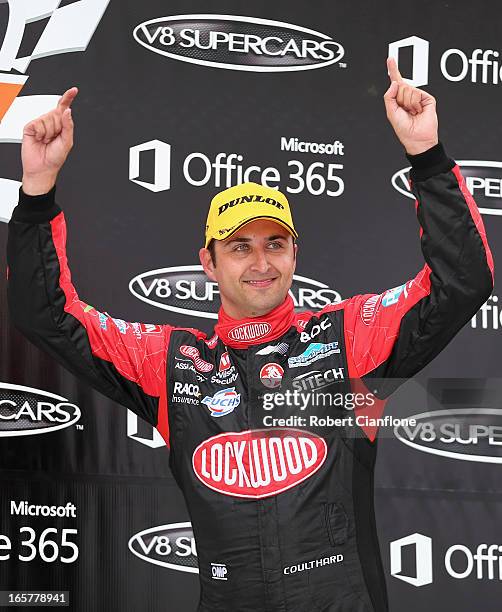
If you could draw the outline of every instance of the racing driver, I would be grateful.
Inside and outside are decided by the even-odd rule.
[[[15,324],[33,342],[97,390],[130,409],[157,428],[170,448],[170,468],[186,500],[197,544],[201,591],[199,612],[385,612],[388,607],[373,506],[373,474],[377,446],[373,435],[353,435],[341,427],[264,427],[263,394],[302,388],[349,392],[355,380],[372,390],[378,380],[408,379],[432,360],[489,297],[493,286],[493,263],[480,214],[459,169],[439,142],[435,98],[403,81],[394,60],[387,60],[391,83],[384,97],[387,116],[411,163],[411,187],[416,199],[424,266],[412,280],[381,294],[358,295],[314,312],[295,312],[289,292],[297,256],[296,233],[287,199],[280,191],[253,182],[233,186],[216,195],[211,202],[200,260],[208,277],[218,283],[222,304],[212,337],[192,328],[127,322],[98,311],[81,300],[73,286],[65,252],[66,231],[64,215],[55,201],[56,177],[74,143],[70,105],[79,91],[74,87],[64,93],[55,109],[25,125],[22,144],[23,181],[9,228],[8,255],[10,313]],[[279,400],[273,410],[274,417],[287,419],[296,409]],[[316,407],[318,417],[343,414],[344,407]],[[374,388],[379,402],[390,393],[389,389]]]

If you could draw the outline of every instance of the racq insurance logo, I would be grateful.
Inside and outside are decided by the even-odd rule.
[[[220,306],[219,292],[217,283],[210,281],[200,265],[164,268],[155,270],[136,275],[129,283],[129,290],[137,298],[151,305],[170,311],[204,318],[217,319]],[[295,307],[299,310],[322,308],[330,303],[336,303],[341,301],[340,294],[323,283],[294,274],[290,293],[293,299]]]
[[[330,37],[322,33],[292,24],[259,18],[216,14],[193,14],[162,17],[143,22],[134,29],[133,36],[138,43],[151,51],[176,60],[212,67],[236,70],[262,72],[270,72],[307,70],[337,64],[343,69],[347,65],[340,62],[344,55],[344,47]]]
[[[162,525],[144,530],[132,536],[128,543],[129,550],[135,555],[143,560],[156,565],[175,570],[192,573],[198,573],[197,553],[191,522]]]
[[[417,450],[436,455],[466,461],[486,463],[502,463],[502,410],[487,408],[470,408],[466,409],[450,409],[433,411],[415,415],[408,418],[417,420],[415,426],[399,426],[394,429],[395,436],[403,443]]]
[[[23,436],[52,432],[69,426],[80,420],[81,412],[79,407],[60,396],[34,388],[0,382],[0,437]]]
[[[481,213],[485,215],[502,215],[502,162],[494,161],[487,161],[471,160],[469,161],[457,161],[466,182],[467,187],[475,199]],[[407,167],[400,170],[393,175],[391,181],[393,186],[398,192],[407,197],[414,199],[414,195],[410,190],[408,178],[410,167]]]

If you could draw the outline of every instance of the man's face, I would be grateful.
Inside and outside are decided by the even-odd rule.
[[[270,220],[258,219],[244,226],[229,238],[222,241],[215,241],[215,265],[212,261],[209,249],[202,248],[199,253],[200,259],[204,270],[210,279],[218,283],[224,310],[230,316],[237,319],[265,315],[283,302],[291,285],[296,263],[297,246],[293,242],[292,235],[282,226]]]

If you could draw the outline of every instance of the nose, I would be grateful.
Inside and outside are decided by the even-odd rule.
[[[255,249],[253,254],[254,256],[253,261],[251,265],[251,270],[258,273],[263,274],[269,271],[270,265],[267,258],[267,252],[263,249]]]

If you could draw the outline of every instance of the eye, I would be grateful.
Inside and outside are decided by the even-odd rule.
[[[233,251],[238,252],[243,252],[248,250],[249,249],[249,245],[245,243],[238,243],[233,249]]]
[[[272,249],[270,250],[275,250],[283,248],[283,246],[282,242],[278,241],[275,241],[268,243],[267,248]]]

